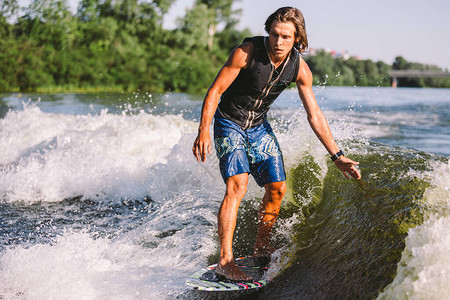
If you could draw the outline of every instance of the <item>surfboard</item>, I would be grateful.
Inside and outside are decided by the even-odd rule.
[[[217,264],[211,265],[192,274],[186,281],[186,287],[191,290],[205,292],[221,292],[252,291],[256,291],[267,285],[269,281],[265,276],[270,262],[270,258],[241,257],[234,260],[236,263],[244,272],[253,277],[254,280],[249,282],[240,282],[221,280],[216,276],[215,271]]]

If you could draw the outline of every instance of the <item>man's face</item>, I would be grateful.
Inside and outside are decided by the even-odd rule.
[[[295,27],[293,23],[289,22],[282,22],[275,20],[272,24],[269,33],[270,51],[273,56],[272,59],[278,60],[283,59],[288,55],[293,47],[295,42],[296,42],[295,37]]]

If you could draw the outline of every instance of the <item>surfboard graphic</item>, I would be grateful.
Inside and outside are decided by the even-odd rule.
[[[187,289],[210,292],[223,292],[234,291],[253,290],[257,290],[265,286],[269,282],[265,275],[268,269],[268,266],[270,262],[270,258],[241,257],[235,260],[237,265],[240,266],[243,271],[254,278],[254,280],[249,282],[241,282],[221,280],[216,276],[215,269],[217,264],[211,265],[196,272],[186,279],[186,284]]]

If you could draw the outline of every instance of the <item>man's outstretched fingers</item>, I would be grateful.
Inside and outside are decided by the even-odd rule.
[[[340,156],[339,159],[335,160],[335,165],[339,168],[346,178],[350,178],[350,176],[356,179],[360,179],[361,177],[360,173],[356,167],[359,163],[352,160],[344,156]]]

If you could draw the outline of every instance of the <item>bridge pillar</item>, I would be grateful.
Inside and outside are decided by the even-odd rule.
[[[398,77],[392,77],[392,88],[396,88],[398,83],[397,78]]]

